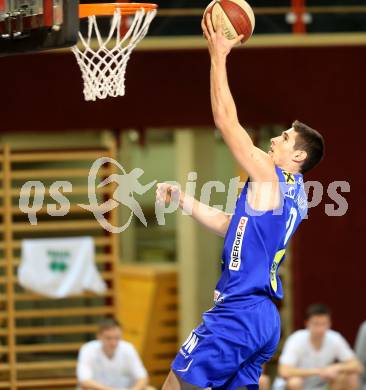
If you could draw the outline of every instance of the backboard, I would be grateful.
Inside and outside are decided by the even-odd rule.
[[[79,2],[75,0],[0,0],[0,56],[16,54],[42,50],[72,46],[77,42],[79,27],[79,15],[78,10]]]

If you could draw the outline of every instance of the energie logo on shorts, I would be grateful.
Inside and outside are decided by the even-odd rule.
[[[231,260],[229,265],[229,269],[233,271],[237,271],[240,269],[241,261],[241,251],[243,240],[244,235],[248,219],[248,217],[241,217],[238,225],[237,228],[233,245],[231,253]]]

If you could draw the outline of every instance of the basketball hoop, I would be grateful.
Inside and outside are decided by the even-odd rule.
[[[140,41],[144,38],[148,31],[149,26],[156,14],[157,5],[148,3],[102,3],[98,4],[79,4],[79,18],[88,18],[88,30],[86,38],[79,32],[80,43],[80,47],[76,45],[71,48],[76,58],[81,70],[84,84],[84,96],[86,101],[94,101],[97,99],[103,99],[109,96],[113,97],[124,96],[125,92],[125,77],[126,67],[132,51]],[[111,25],[107,38],[102,37],[97,24],[96,16],[112,16]],[[122,17],[134,14],[132,22],[126,33],[122,37],[121,27]],[[96,49],[93,48],[94,45],[98,45]]]

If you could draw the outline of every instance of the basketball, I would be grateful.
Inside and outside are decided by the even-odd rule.
[[[234,39],[239,35],[243,35],[242,43],[246,42],[252,35],[255,25],[255,20],[254,13],[250,5],[245,0],[213,0],[207,7],[204,13],[204,19],[208,12],[211,16],[211,20],[214,28],[216,31],[216,26],[221,17],[222,19],[222,29],[224,36],[228,39]]]

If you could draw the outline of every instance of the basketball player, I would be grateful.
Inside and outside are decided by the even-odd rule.
[[[316,131],[297,121],[279,136],[271,140],[270,150],[266,153],[255,146],[245,129],[239,124],[235,104],[228,85],[226,66],[226,59],[231,50],[243,37],[228,41],[223,35],[220,26],[215,33],[209,17],[202,26],[207,41],[211,60],[211,101],[215,123],[240,166],[250,176],[238,200],[234,214],[229,216],[222,212],[212,213],[210,208],[187,196],[176,187],[166,184],[157,185],[157,201],[168,201],[177,196],[181,208],[192,211],[192,217],[221,236],[225,236],[223,252],[222,274],[214,294],[215,306],[203,314],[203,321],[189,336],[177,355],[162,390],[186,390],[207,388],[233,390],[240,389],[257,390],[262,364],[270,359],[276,350],[280,335],[280,318],[272,299],[282,299],[283,295],[278,269],[284,258],[287,245],[294,232],[307,213],[307,204],[302,174],[310,170],[323,158],[323,137]]]

